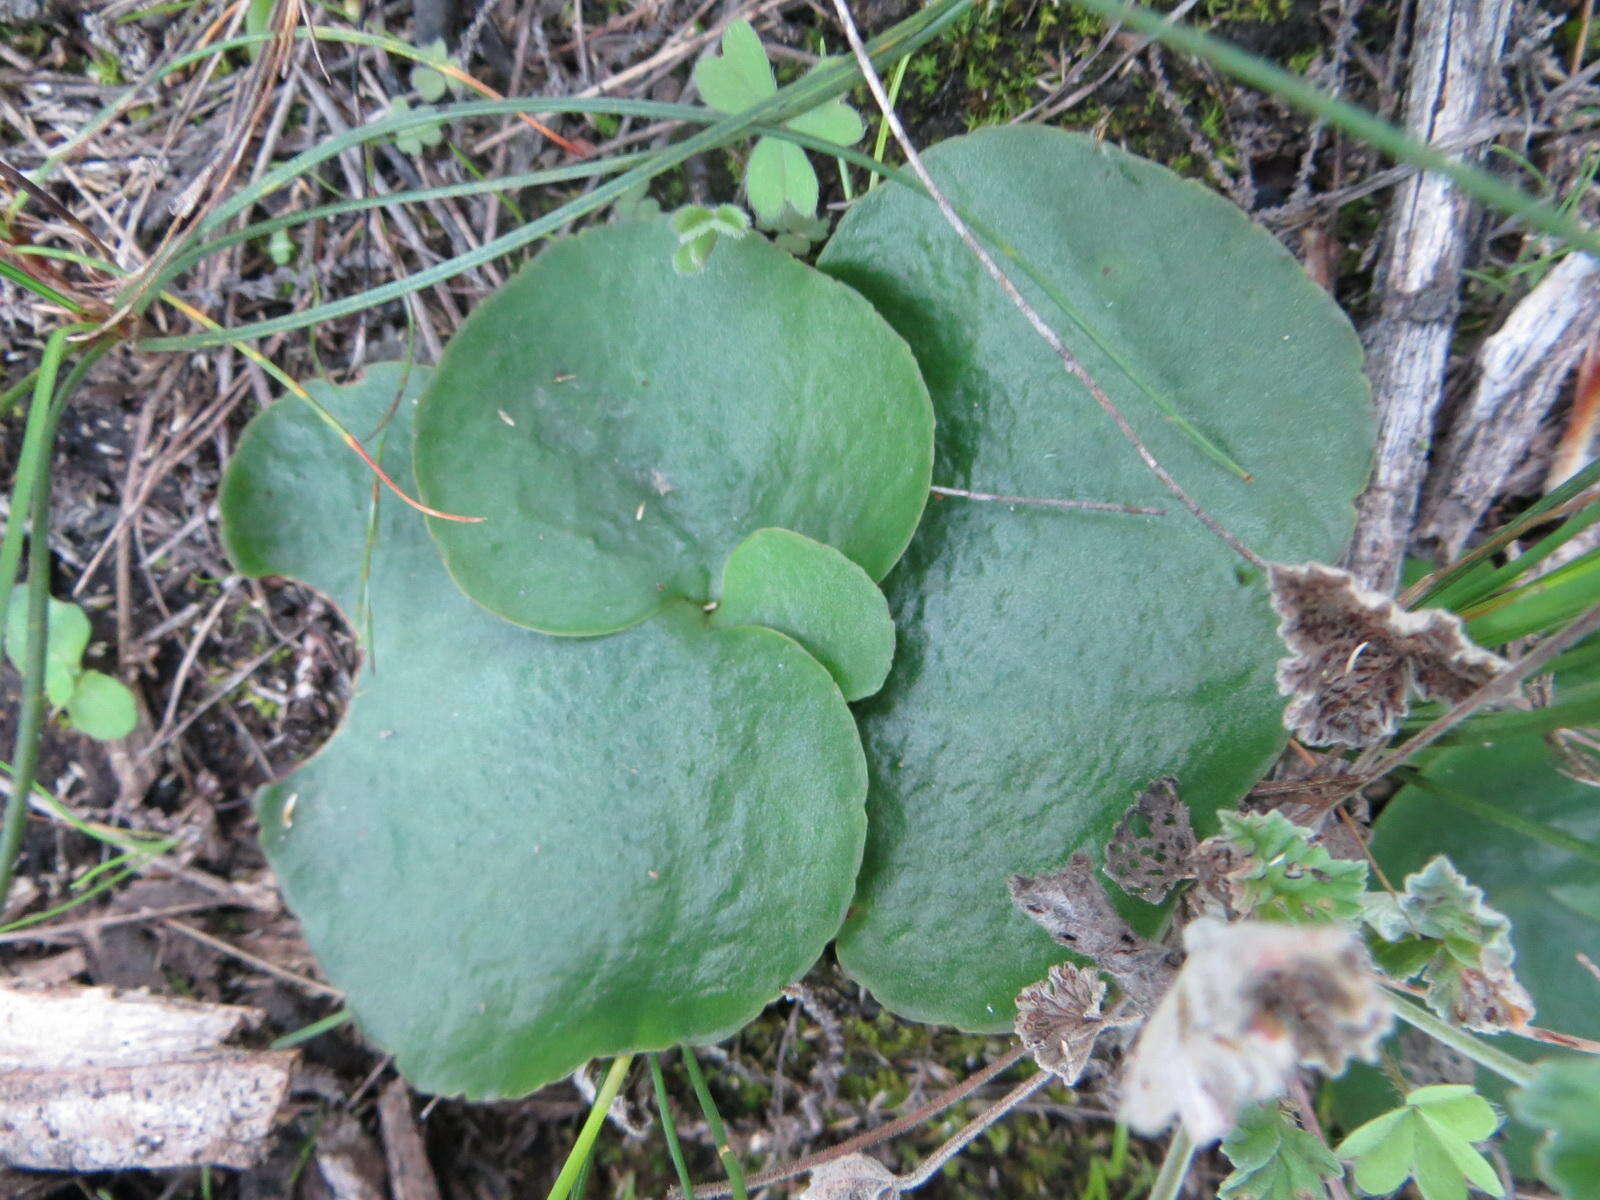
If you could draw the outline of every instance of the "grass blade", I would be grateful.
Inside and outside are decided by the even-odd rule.
[[[657,1053],[647,1055],[660,1124],[670,1157],[678,1177],[683,1197],[693,1197],[694,1186],[683,1155],[681,1145],[671,1113],[667,1089]]]
[[[729,1144],[725,1126],[691,1047],[685,1046],[681,1049],[683,1060],[698,1101],[716,1144],[717,1152],[727,1173],[733,1200],[749,1200],[743,1169]]]

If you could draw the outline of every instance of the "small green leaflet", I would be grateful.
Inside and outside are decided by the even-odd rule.
[[[1356,1128],[1336,1149],[1338,1157],[1353,1162],[1353,1180],[1368,1195],[1390,1195],[1412,1178],[1424,1200],[1466,1200],[1468,1184],[1496,1198],[1504,1195],[1502,1184],[1490,1164],[1473,1146],[1493,1135],[1501,1120],[1489,1103],[1467,1085],[1435,1085],[1409,1092],[1403,1105]]]
[[[78,605],[47,597],[44,693],[52,708],[64,709],[71,726],[97,740],[115,740],[131,733],[137,722],[137,703],[131,691],[119,681],[98,671],[85,669],[81,662],[91,636],[90,621]],[[21,589],[14,591],[5,619],[5,651],[12,664],[22,671],[26,645],[27,595]]]
[[[1226,841],[1239,857],[1225,873],[1231,902],[1241,915],[1297,923],[1313,923],[1360,918],[1368,874],[1366,862],[1335,859],[1323,848],[1310,843],[1310,832],[1275,811],[1267,814],[1220,812],[1221,832],[1214,841]]]
[[[1565,1200],[1583,1200],[1600,1195],[1600,1059],[1550,1059],[1539,1064],[1532,1083],[1512,1095],[1510,1104],[1521,1124],[1546,1132],[1536,1152],[1535,1163],[1541,1179],[1558,1189]]]
[[[673,265],[679,274],[690,275],[703,270],[719,236],[735,239],[742,238],[750,230],[749,216],[736,205],[724,204],[712,209],[702,205],[690,204],[680,208],[671,215],[670,222],[679,244],[673,258]]]
[[[1235,1169],[1223,1182],[1218,1192],[1219,1200],[1325,1200],[1327,1193],[1324,1181],[1340,1177],[1344,1172],[1340,1163],[1316,1135],[1297,1126],[1276,1101],[1267,1101],[1245,1110],[1221,1147]]]
[[[1375,956],[1383,970],[1402,980],[1421,972],[1430,1009],[1443,1018],[1470,1029],[1489,1032],[1522,1026],[1533,1016],[1534,1004],[1511,971],[1514,955],[1508,918],[1485,904],[1482,890],[1468,882],[1444,855],[1436,855],[1424,868],[1406,877],[1404,891],[1398,897],[1375,893],[1362,900],[1363,918],[1387,946],[1380,946]]]
[[[752,208],[765,226],[788,228],[786,217],[814,218],[819,196],[818,179],[803,150],[791,143],[768,137],[758,137],[747,160],[744,187]],[[692,78],[706,103],[717,111],[734,114],[775,96],[778,87],[764,48],[750,23],[744,19],[729,26],[722,36],[720,55],[706,55],[695,65]],[[841,98],[835,98],[784,123],[787,128],[842,145],[852,145],[863,136],[864,126],[858,114]],[[810,70],[815,71],[827,63],[824,59]]]

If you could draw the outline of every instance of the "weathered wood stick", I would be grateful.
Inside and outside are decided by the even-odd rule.
[[[1358,525],[1344,564],[1367,585],[1386,593],[1395,589],[1424,475],[1428,446],[1439,405],[1456,313],[1470,201],[1445,178],[1424,173],[1398,188],[1388,222],[1380,274],[1383,296],[1380,314],[1367,331],[1368,369],[1379,419],[1379,445],[1373,476],[1358,506]],[[1509,0],[1438,0],[1417,5],[1405,117],[1407,132],[1430,143],[1449,142],[1481,120],[1495,93],[1497,69],[1512,6]]]

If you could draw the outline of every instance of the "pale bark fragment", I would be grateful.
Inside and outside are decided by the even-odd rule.
[[[1480,376],[1469,404],[1461,411],[1432,468],[1416,532],[1417,540],[1436,548],[1442,562],[1455,559],[1508,477],[1519,463],[1577,361],[1600,334],[1600,261],[1576,252],[1562,259],[1518,305],[1480,351]]]
[[[378,1109],[392,1200],[440,1200],[440,1192],[428,1159],[424,1140],[411,1109],[410,1089],[403,1079],[395,1078],[380,1093]]]
[[[261,1020],[259,1010],[118,993],[110,988],[39,988],[0,985],[0,1161],[20,1168],[86,1171],[214,1165],[243,1168],[258,1162],[288,1090],[295,1053],[222,1048],[221,1040]]]
[[[1388,222],[1381,272],[1383,298],[1379,316],[1367,331],[1368,371],[1379,419],[1378,451],[1373,475],[1359,505],[1358,525],[1344,564],[1364,583],[1380,592],[1393,593],[1418,501],[1430,439],[1439,405],[1456,314],[1469,208],[1469,199],[1445,178],[1425,172],[1398,188]],[[1438,0],[1417,5],[1405,117],[1406,131],[1428,143],[1447,143],[1473,128],[1492,99],[1511,6],[1510,0]]]

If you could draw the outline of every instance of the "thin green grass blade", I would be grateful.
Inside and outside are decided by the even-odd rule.
[[[73,313],[80,313],[84,310],[80,304],[11,264],[0,259],[0,275],[11,280],[19,286],[51,303],[64,308]]]
[[[352,1015],[347,1009],[341,1009],[319,1020],[279,1037],[269,1044],[269,1048],[275,1050],[290,1049],[349,1023],[352,1019]]]
[[[1535,503],[1451,566],[1425,582],[1419,601],[1421,606],[1455,608],[1473,595],[1480,579],[1492,569],[1487,562],[1490,557],[1531,529],[1549,519],[1548,514],[1554,512],[1600,481],[1600,460],[1596,460]]]
[[[1596,501],[1575,513],[1554,530],[1514,559],[1486,573],[1471,575],[1472,587],[1461,589],[1451,606],[1453,611],[1466,612],[1514,583],[1557,550],[1600,520],[1600,501]]]
[[[438,265],[361,293],[295,313],[234,328],[184,336],[148,339],[136,344],[142,350],[191,350],[266,336],[350,314],[432,286],[543,237],[608,204],[626,192],[699,153],[719,147],[742,136],[759,123],[782,120],[811,109],[846,90],[857,76],[853,60],[841,60],[807,75],[756,106],[721,119],[700,132],[659,152],[654,159],[628,170],[532,222]],[[932,38],[973,2],[969,0],[937,0],[931,5],[872,41],[874,59],[886,60],[915,50]],[[409,127],[393,117],[353,132],[353,145],[375,130]],[[527,101],[487,102],[483,105],[507,104],[497,111],[515,111]],[[210,225],[219,223],[232,201],[214,213]],[[286,166],[263,176],[262,183],[278,178]],[[569,111],[579,111],[577,101],[565,101]],[[290,162],[300,162],[315,152],[308,151]],[[560,106],[554,101],[542,101],[550,110]],[[251,203],[250,188],[239,199]],[[421,113],[424,123],[438,117]]]
[[[1436,797],[1517,834],[1564,850],[1592,864],[1600,865],[1600,848],[1562,831],[1528,819],[1476,797],[1455,790],[1430,779],[1423,772],[1410,767],[1398,767],[1395,773],[1409,783]]]
[[[1551,629],[1565,622],[1600,600],[1600,549],[1590,552],[1558,572],[1517,589],[1491,602],[1493,606],[1475,617],[1468,613],[1467,633],[1481,645],[1498,646],[1517,638]]]
[[[694,1186],[681,1147],[674,1120],[671,1114],[668,1094],[658,1053],[650,1053],[647,1057],[653,1086],[659,1120],[668,1152],[679,1180],[680,1187],[685,1198],[693,1196]]]
[[[547,1200],[567,1200],[592,1152],[594,1144],[612,1103],[619,1091],[633,1060],[633,1054],[623,1054],[614,1059],[598,1092],[575,1142],[547,1197]]]
[[[727,1173],[733,1200],[749,1200],[743,1169],[730,1147],[725,1126],[691,1047],[683,1046],[682,1051],[683,1061],[706,1121],[716,1143],[717,1152]]]
[[[1169,23],[1165,14],[1117,0],[1073,0],[1079,6],[1201,60],[1347,132],[1391,158],[1446,176],[1467,194],[1493,210],[1521,220],[1530,228],[1557,238],[1570,247],[1600,255],[1600,235],[1559,208],[1531,196],[1493,176],[1409,135],[1372,113],[1325,93],[1303,79],[1235,46],[1181,24]]]
[[[1472,717],[1439,739],[1437,745],[1476,743],[1518,735],[1536,735],[1563,728],[1576,728],[1600,724],[1600,681],[1564,690],[1558,701],[1545,707],[1530,710],[1486,713]],[[1429,722],[1420,714],[1404,723],[1408,732],[1421,728]]]

